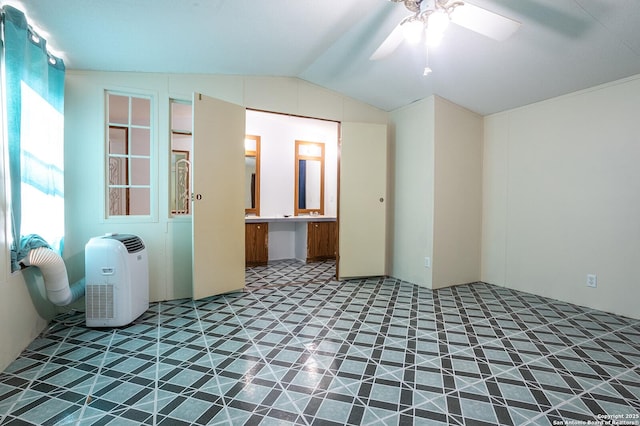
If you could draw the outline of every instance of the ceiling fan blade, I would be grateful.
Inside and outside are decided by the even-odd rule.
[[[455,8],[451,15],[451,21],[456,24],[481,34],[498,41],[503,41],[510,37],[521,26],[520,22],[514,20],[474,5],[466,2],[464,4]]]
[[[399,23],[376,50],[369,59],[372,60],[378,60],[383,58],[394,52],[403,40],[403,33],[401,27],[401,23]]]

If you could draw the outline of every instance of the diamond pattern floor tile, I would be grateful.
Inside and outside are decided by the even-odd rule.
[[[0,424],[75,425],[219,425],[238,424],[361,425],[417,424],[434,425],[548,425],[554,422],[589,422],[604,414],[636,415],[640,409],[640,321],[483,283],[459,286],[433,291],[387,277],[334,281],[334,262],[305,263],[285,261],[247,269],[247,291],[194,301],[186,299],[157,303],[131,325],[115,329],[88,329],[82,326],[55,327],[32,342],[19,358],[0,374]]]

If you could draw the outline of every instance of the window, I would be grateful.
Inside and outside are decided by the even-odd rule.
[[[147,216],[151,214],[151,98],[117,93],[107,92],[107,127],[106,131],[107,139],[107,188],[106,203],[107,217],[122,216]]]
[[[170,186],[169,191],[170,211],[172,216],[189,215],[191,202],[191,172],[192,128],[192,108],[191,103],[174,100],[170,100],[171,117],[170,150]]]
[[[64,87],[65,67],[63,61],[48,53],[46,40],[36,33],[28,22],[23,12],[10,6],[1,6],[0,11],[2,18],[0,29],[0,46],[2,77],[0,84],[2,88],[0,126],[3,131],[2,141],[6,150],[0,157],[8,156],[2,166],[2,177],[9,182],[5,188],[10,208],[11,235],[6,239],[12,243],[11,256],[12,272],[19,269],[19,262],[28,252],[28,248],[38,245],[46,245],[61,253],[64,239],[64,117]]]

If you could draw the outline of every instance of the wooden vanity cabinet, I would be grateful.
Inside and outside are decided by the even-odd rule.
[[[337,237],[337,222],[333,221],[327,222],[309,222],[307,230],[307,262],[311,262],[337,258],[336,257],[336,253],[337,249],[336,245]]]
[[[246,266],[266,265],[268,262],[268,223],[245,223],[245,262]]]

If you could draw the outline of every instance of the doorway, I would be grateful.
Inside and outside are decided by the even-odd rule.
[[[193,298],[198,299],[245,288],[245,240],[239,238],[250,221],[264,223],[269,227],[265,243],[270,250],[266,262],[295,259],[307,262],[308,257],[299,254],[308,245],[299,243],[300,235],[309,236],[310,232],[299,232],[314,221],[335,223],[337,245],[336,268],[340,279],[384,275],[386,270],[385,260],[386,210],[386,169],[387,129],[385,124],[339,122],[247,110],[243,107],[198,94],[194,96],[193,162],[192,184],[193,190]],[[306,218],[295,214],[295,168],[293,183],[290,173],[282,173],[285,167],[275,166],[280,185],[275,185],[274,200],[288,193],[287,200],[270,212],[266,211],[265,179],[261,178],[260,217],[246,217],[245,198],[243,188],[246,170],[245,151],[243,144],[247,134],[255,134],[264,131],[251,126],[250,114],[264,114],[269,119],[278,116],[307,122],[330,124],[336,143],[325,145],[324,156],[330,146],[334,149],[336,161],[326,161],[326,167],[334,167],[335,172],[325,172],[325,178],[335,179],[335,195],[330,195],[328,184],[323,195],[326,204],[321,216],[313,209]],[[331,138],[309,130],[314,126],[305,126],[306,135],[285,135],[287,140],[323,141]],[[261,140],[261,174],[267,162],[264,149],[267,140],[260,134]],[[291,149],[283,148],[282,158],[296,158],[295,143]],[[285,138],[281,133],[276,139]]]
[[[260,202],[246,209],[245,243],[247,266],[245,275],[247,288],[255,288],[259,285],[278,285],[309,282],[319,279],[326,281],[326,276],[335,277],[335,264],[337,248],[338,146],[340,122],[251,110],[246,110],[246,121],[247,145],[250,149],[246,151],[246,164],[260,163],[259,176],[253,177],[256,169],[247,167],[245,178],[250,182],[259,182],[259,185],[245,186],[247,208],[249,200]],[[256,139],[260,141],[258,151],[254,148]],[[322,238],[316,236],[320,231]]]

